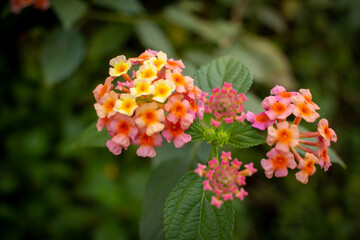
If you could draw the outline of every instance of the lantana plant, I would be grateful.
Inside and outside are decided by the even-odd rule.
[[[283,86],[275,86],[261,103],[264,111],[255,115],[249,108],[245,114],[244,105],[247,100],[246,94],[252,83],[252,76],[247,67],[237,59],[228,57],[218,59],[199,69],[192,78],[183,74],[184,65],[182,61],[168,58],[167,54],[161,51],[147,50],[137,57],[127,59],[123,54],[110,60],[109,75],[103,84],[99,84],[93,92],[96,102],[94,106],[98,117],[97,128],[99,132],[105,127],[110,138],[105,144],[111,152],[117,155],[132,144],[138,146],[136,152],[138,156],[154,158],[157,154],[154,148],[163,145],[163,137],[169,143],[173,142],[175,148],[187,148],[181,152],[170,150],[170,154],[162,157],[169,159],[158,166],[150,180],[144,201],[140,231],[140,239],[157,239],[161,238],[174,239],[231,239],[234,223],[234,209],[231,201],[242,200],[250,194],[244,189],[248,177],[252,176],[258,171],[253,165],[261,165],[267,178],[288,176],[288,168],[293,169],[298,168],[295,178],[303,184],[308,183],[308,177],[314,174],[316,164],[327,171],[331,164],[328,152],[331,142],[337,142],[336,134],[325,118],[321,119],[317,125],[317,131],[311,132],[298,127],[302,121],[313,123],[321,116],[316,112],[321,108],[313,102],[310,90],[301,88],[298,92],[288,92]],[[251,159],[222,149],[241,149],[256,146],[262,144],[273,147],[263,159]],[[205,156],[195,157],[203,143],[212,147]]]

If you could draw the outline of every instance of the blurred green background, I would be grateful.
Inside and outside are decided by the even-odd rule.
[[[1,149],[0,176],[0,239],[139,239],[139,223],[146,185],[156,161],[137,158],[133,148],[119,156],[114,156],[106,148],[86,147],[100,145],[96,138],[87,139],[83,131],[92,132],[97,118],[93,105],[95,101],[91,92],[99,83],[103,83],[108,73],[108,60],[123,53],[128,57],[135,57],[148,48],[165,51],[169,57],[183,60],[186,66],[185,74],[192,76],[198,67],[224,55],[232,55],[241,59],[254,74],[254,83],[250,90],[263,99],[275,84],[283,84],[288,90],[311,89],[314,101],[321,107],[320,115],[330,120],[330,126],[338,133],[338,142],[332,146],[347,164],[346,170],[336,163],[325,173],[319,169],[306,186],[296,181],[293,170],[286,179],[266,179],[262,170],[249,180],[247,188],[250,194],[243,202],[235,201],[236,219],[233,239],[360,239],[360,47],[360,2],[356,0],[212,0],[208,1],[72,0],[51,0],[51,7],[46,11],[39,11],[30,6],[17,15],[10,12],[10,1],[1,1],[0,42],[1,103],[0,108]],[[244,161],[254,161],[257,168],[266,151],[265,146],[245,151],[234,150],[233,155]]]

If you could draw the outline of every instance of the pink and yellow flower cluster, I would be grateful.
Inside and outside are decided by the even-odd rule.
[[[122,149],[126,149],[132,144],[141,146],[137,149],[137,154],[142,157],[152,157],[156,156],[155,147],[162,144],[163,136],[170,144],[171,140],[178,149],[191,140],[191,136],[184,132],[193,122],[196,116],[201,119],[204,112],[204,106],[201,100],[202,91],[195,86],[192,78],[183,75],[182,71],[185,67],[181,60],[168,59],[166,53],[159,51],[147,50],[138,57],[127,59],[124,55],[118,56],[110,60],[109,76],[103,84],[99,84],[93,92],[96,100],[95,107],[99,119],[97,124],[98,132],[105,126],[112,138],[106,144],[110,151],[117,155],[121,153]],[[131,69],[137,65],[139,66],[136,70]],[[112,83],[117,78],[117,84]],[[132,70],[132,75],[127,74]]]
[[[247,120],[251,122],[253,127],[262,130],[268,129],[267,144],[274,147],[266,154],[269,159],[262,159],[261,164],[267,177],[272,178],[274,174],[277,177],[284,177],[288,175],[288,168],[293,169],[298,168],[299,170],[295,175],[297,180],[304,184],[308,183],[308,177],[315,173],[317,164],[326,171],[327,171],[331,164],[327,151],[331,142],[337,142],[337,136],[333,129],[329,128],[328,120],[322,118],[318,124],[316,132],[300,132],[298,127],[302,119],[313,124],[320,116],[317,112],[320,108],[312,100],[312,95],[308,89],[300,89],[299,92],[287,92],[285,88],[281,86],[276,86],[271,91],[271,96],[266,97],[262,102],[262,106],[265,111],[258,114],[247,112],[246,116]],[[292,115],[296,116],[291,124],[286,119]],[[298,150],[305,153],[303,158],[299,153]],[[316,138],[313,142],[308,138]]]
[[[225,152],[223,151],[220,158],[220,163],[215,157],[210,161],[208,163],[209,167],[206,171],[207,166],[200,164],[199,163],[197,169],[193,170],[201,177],[204,176],[206,180],[203,182],[204,190],[211,191],[215,193],[211,200],[211,205],[215,205],[217,208],[220,208],[224,201],[233,200],[234,195],[237,199],[243,200],[248,194],[242,186],[246,185],[246,176],[252,176],[257,170],[253,167],[253,163],[246,164],[244,169],[240,171],[240,168],[243,163],[236,158],[232,160],[231,152]]]
[[[231,83],[227,83],[225,82],[222,88],[217,87],[212,90],[212,94],[207,99],[204,93],[202,100],[203,99],[205,103],[205,109],[206,113],[209,113],[213,115],[213,118],[211,120],[211,125],[217,127],[224,121],[229,124],[235,121],[243,122],[246,116],[243,112],[243,107],[244,109],[243,103],[247,100],[244,93],[238,94],[236,90],[234,90]]]

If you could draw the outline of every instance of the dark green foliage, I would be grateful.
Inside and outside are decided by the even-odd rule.
[[[46,82],[50,86],[55,84],[71,76],[77,69],[83,60],[85,53],[85,43],[83,37],[79,32],[75,30],[65,31],[60,30],[56,30],[49,35],[46,41],[42,50],[42,65]]]
[[[229,144],[233,145],[234,147],[241,148],[246,148],[259,145],[264,143],[266,142],[266,138],[265,136],[261,134],[248,123],[244,123],[236,122],[231,125],[227,131],[229,132]]]
[[[235,213],[231,202],[226,203],[219,209],[210,205],[211,199],[211,193],[203,189],[203,179],[193,172],[190,172],[181,179],[169,196],[165,204],[164,217],[165,232],[168,240],[177,239],[181,240],[192,239],[220,239],[222,240],[231,239],[233,227],[234,217]]]
[[[0,136],[0,239],[138,239],[146,237],[144,231],[152,227],[144,221],[139,225],[141,215],[153,214],[141,208],[149,203],[145,198],[156,186],[146,183],[161,169],[169,169],[166,161],[169,154],[179,155],[188,148],[176,152],[166,146],[167,152],[158,150],[159,158],[154,161],[136,158],[136,147],[131,147],[119,156],[114,156],[105,148],[79,147],[86,145],[104,145],[107,136],[105,131],[98,134],[95,127],[96,117],[92,90],[107,77],[109,59],[123,53],[128,57],[135,57],[149,47],[160,48],[162,42],[175,53],[169,57],[179,56],[186,64],[185,72],[194,73],[199,67],[225,55],[231,55],[243,62],[254,76],[250,92],[262,99],[275,84],[283,84],[291,92],[303,87],[311,89],[314,101],[321,107],[320,115],[329,119],[330,125],[338,134],[338,143],[331,145],[347,164],[346,170],[335,163],[325,174],[319,167],[306,186],[296,182],[293,170],[286,179],[266,179],[259,163],[268,150],[265,146],[243,149],[227,147],[240,160],[247,163],[253,161],[259,171],[249,179],[247,187],[249,195],[243,202],[235,201],[235,219],[233,239],[360,239],[360,168],[359,91],[360,87],[359,30],[359,5],[357,0],[337,1],[295,1],[291,0],[271,1],[199,1],[156,1],[114,0],[68,1],[73,7],[57,6],[64,1],[51,1],[53,8],[43,12],[28,6],[19,14],[10,14],[9,0],[2,3],[1,21],[0,70],[2,85],[0,89]],[[201,147],[193,155],[203,157],[186,166],[191,171],[197,162],[206,163],[210,151]],[[153,32],[162,32],[154,43],[154,36],[145,36],[143,21],[153,23]],[[216,83],[222,83],[221,69],[240,69],[226,68],[207,70],[219,78]],[[167,195],[164,191],[150,199],[165,201]],[[158,186],[175,185],[176,173],[173,180]],[[249,110],[256,112],[251,101]],[[161,220],[150,222],[160,226]],[[161,177],[178,169],[171,169]],[[331,156],[333,163],[338,158]]]
[[[203,140],[204,140],[204,132],[206,128],[198,121],[200,120],[195,120],[194,122],[189,128],[186,132],[186,133],[191,135],[192,139],[191,138],[191,142],[197,142]]]
[[[252,76],[248,68],[238,59],[230,57],[226,57],[215,60],[209,64],[201,67],[196,73],[194,77],[196,85],[200,87],[204,91],[210,93],[212,89],[216,88],[217,86],[222,87],[224,82],[231,83],[233,84],[233,88],[240,93],[244,93],[247,92],[252,83]]]

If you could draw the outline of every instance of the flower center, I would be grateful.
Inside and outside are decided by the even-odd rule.
[[[172,135],[175,137],[179,135],[184,131],[181,129],[180,122],[176,123],[178,124],[171,124],[170,128],[169,129]]]
[[[145,133],[142,133],[140,137],[140,144],[143,145],[148,145],[153,146],[154,144],[154,135],[149,136]]]
[[[285,112],[286,108],[287,107],[283,104],[279,102],[277,102],[272,105],[272,109],[275,113],[280,114],[284,112]]]
[[[120,74],[126,71],[127,69],[127,65],[125,63],[121,63],[115,67],[115,70],[116,74]]]
[[[125,121],[120,121],[118,125],[118,132],[119,134],[128,135],[130,128],[129,123],[128,123]]]
[[[155,72],[151,69],[148,69],[144,70],[144,71],[142,75],[144,79],[145,78],[146,79],[147,78],[151,78],[155,76]]]
[[[273,160],[273,164],[275,169],[281,169],[286,167],[287,165],[288,160],[285,156],[281,154],[282,155],[277,155]]]
[[[174,74],[173,73],[172,78],[176,85],[185,85],[185,81],[183,76],[179,74]]]
[[[162,86],[158,86],[156,89],[156,91],[155,95],[162,96],[160,97],[164,97],[170,92],[170,88],[165,85],[160,85]]]
[[[279,130],[278,133],[278,141],[285,143],[291,142],[290,141],[292,137],[292,135],[291,131],[290,131],[287,129],[281,129],[283,130]]]
[[[159,59],[155,60],[153,62],[157,69],[159,70],[159,69],[164,63],[165,62]]]
[[[326,125],[324,128],[324,133],[326,138],[329,139],[331,138],[331,134],[329,129]]]
[[[176,102],[176,104],[175,102],[171,110],[176,116],[181,117],[185,115],[186,113],[186,109],[184,105],[180,102]]]
[[[309,107],[305,104],[302,104],[298,107],[302,115],[307,116],[311,115],[311,111]]]
[[[106,113],[112,112],[115,105],[115,99],[111,99],[107,101],[106,101],[103,106],[105,109]]]
[[[306,165],[305,165],[303,170],[308,174],[310,174],[312,171],[314,167],[314,162],[310,160],[308,161],[307,161]]]
[[[125,99],[122,103],[121,108],[124,112],[130,113],[135,105],[135,102],[133,100],[129,99]]]
[[[284,98],[288,98],[292,97],[292,94],[288,92],[284,92],[286,91],[282,92],[279,94],[279,95]]]
[[[264,114],[257,115],[256,117],[256,121],[262,123],[266,123],[269,119],[266,114],[262,113]]]

